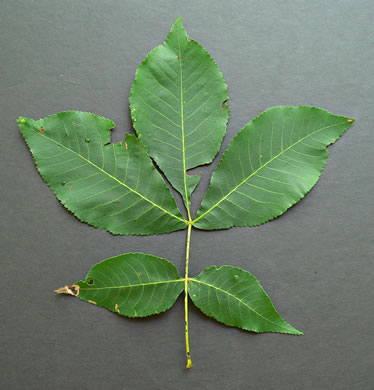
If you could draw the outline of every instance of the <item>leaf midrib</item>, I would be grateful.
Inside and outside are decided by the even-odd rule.
[[[142,287],[150,285],[154,285],[179,282],[183,282],[186,280],[183,278],[180,279],[151,282],[141,283],[129,285],[113,286],[111,286],[92,288],[91,287],[87,288],[80,288],[80,290],[95,290],[116,289],[127,288],[138,287]]]
[[[211,207],[205,212],[201,215],[193,220],[192,224],[196,223],[197,221],[209,213],[223,201],[234,192],[242,185],[253,176],[266,166],[292,148],[300,142],[309,137],[319,132],[335,126],[341,125],[347,122],[343,122],[324,127],[315,131],[314,132],[303,137],[273,157],[264,164],[262,165],[243,180],[229,192]]]
[[[179,34],[180,32],[179,25],[178,28],[177,34],[178,42],[179,64],[180,70],[180,91],[181,121],[182,143],[182,147],[183,169],[183,175],[186,205],[187,212],[189,221],[191,221],[190,208],[189,203],[189,199],[187,187],[186,161],[185,152],[186,152],[185,145],[184,122],[184,107],[183,84],[183,80],[182,59]]]
[[[119,180],[115,177],[110,174],[109,173],[87,159],[83,156],[71,149],[49,137],[45,135],[40,134],[38,131],[31,129],[35,132],[34,133],[41,137],[45,139],[46,138],[52,142],[64,148],[68,151],[74,154],[92,166],[96,168],[100,171],[105,174],[109,177],[134,193],[143,199],[161,210],[165,213],[185,223],[187,223],[187,221],[177,216],[155,203],[129,186]]]
[[[285,329],[289,332],[293,329],[289,328],[277,323],[276,323],[265,317],[259,313],[254,309],[242,300],[234,295],[216,286],[210,284],[206,282],[199,280],[195,278],[191,278],[191,281],[194,282],[200,283],[207,286],[215,289],[223,293],[228,295],[233,298],[237,300],[257,315],[267,321],[278,327]]]

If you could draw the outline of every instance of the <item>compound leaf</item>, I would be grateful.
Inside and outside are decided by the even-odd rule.
[[[128,253],[104,260],[91,268],[84,281],[79,281],[70,286],[66,286],[55,291],[59,293],[63,293],[77,296],[82,300],[110,310],[119,314],[130,317],[143,317],[164,312],[172,306],[184,288],[184,280],[180,276],[174,264],[165,259],[147,254],[139,253]]]
[[[116,125],[112,121],[90,113],[75,111],[58,113],[36,121],[28,118],[19,118],[18,123],[21,131],[29,147],[41,176],[62,203],[80,220],[101,229],[105,229],[114,234],[159,234],[184,229],[186,225],[173,197],[162,178],[153,165],[142,143],[133,135],[127,135],[125,142],[110,145],[110,130]]]
[[[327,161],[328,155],[327,146],[335,142],[353,123],[353,119],[334,115],[325,110],[314,107],[302,106],[292,107],[280,106],[269,109],[247,124],[231,141],[212,176],[211,183],[199,209],[194,224],[196,228],[211,230],[236,226],[254,226],[262,224],[282,214],[305,195],[316,183]]]
[[[229,116],[229,110],[226,102],[228,98],[227,85],[217,65],[206,50],[195,41],[189,39],[180,17],[173,25],[165,43],[152,50],[137,69],[129,100],[134,128],[146,147],[150,155],[157,163],[175,189],[181,193],[188,208],[190,196],[200,180],[200,176],[188,176],[186,170],[211,162],[218,152],[226,131],[226,126]]]
[[[239,268],[225,265],[219,268],[212,266],[208,267],[204,270],[196,277],[190,279],[188,290],[191,298],[195,305],[207,315],[227,325],[259,333],[264,332],[274,332],[301,335],[302,333],[291,326],[281,317],[274,307],[270,299],[256,278],[248,272]]]

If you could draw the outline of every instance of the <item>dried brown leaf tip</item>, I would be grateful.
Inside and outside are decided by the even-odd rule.
[[[65,286],[60,288],[56,290],[53,291],[57,293],[58,294],[65,294],[74,296],[78,296],[80,291],[80,286],[74,284],[70,286],[65,285]]]

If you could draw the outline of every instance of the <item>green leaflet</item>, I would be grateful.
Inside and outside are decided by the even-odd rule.
[[[82,300],[108,309],[119,314],[131,317],[143,317],[164,312],[172,306],[183,289],[183,282],[174,264],[162,258],[142,253],[128,253],[104,260],[91,268],[86,277],[85,281],[79,281],[71,286],[65,286],[55,292],[76,295]]]
[[[152,50],[137,69],[129,100],[134,128],[152,157],[171,183],[182,195],[188,208],[192,192],[200,181],[200,176],[189,176],[186,171],[200,165],[210,163],[218,152],[224,136],[229,115],[228,104],[222,105],[228,100],[227,86],[218,67],[207,51],[195,41],[189,40],[180,17],[173,25],[165,43]]]
[[[194,226],[201,229],[213,230],[238,226],[256,226],[276,218],[301,199],[316,183],[327,161],[328,153],[326,147],[336,141],[352,124],[354,120],[346,117],[336,116],[320,108],[304,106],[292,107],[281,106],[269,109],[247,124],[229,144],[212,176],[211,183],[194,220]]]
[[[127,135],[125,142],[110,145],[110,129],[116,125],[112,121],[93,114],[75,111],[57,113],[37,121],[26,118],[19,118],[18,123],[21,131],[29,147],[41,176],[62,203],[80,220],[101,229],[105,229],[114,234],[137,234],[141,235],[166,233],[186,228],[185,223],[168,188],[152,163],[140,141],[133,135]]]
[[[274,307],[270,299],[254,276],[248,272],[236,267],[230,266],[224,266],[217,268],[214,266],[209,266],[196,277],[191,279],[189,285],[189,294],[195,305],[207,315],[227,325],[236,327],[255,332],[274,332],[301,335],[302,333],[291,326],[281,317]]]

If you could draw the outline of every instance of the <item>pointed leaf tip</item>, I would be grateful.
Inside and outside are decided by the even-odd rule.
[[[55,293],[60,294],[65,294],[75,296],[79,296],[80,288],[81,287],[77,284],[74,284],[69,286],[67,285],[66,285],[58,289],[54,290]]]
[[[171,27],[171,29],[172,31],[175,26],[179,26],[184,30],[185,30],[182,17],[181,16],[177,18],[174,22]]]

